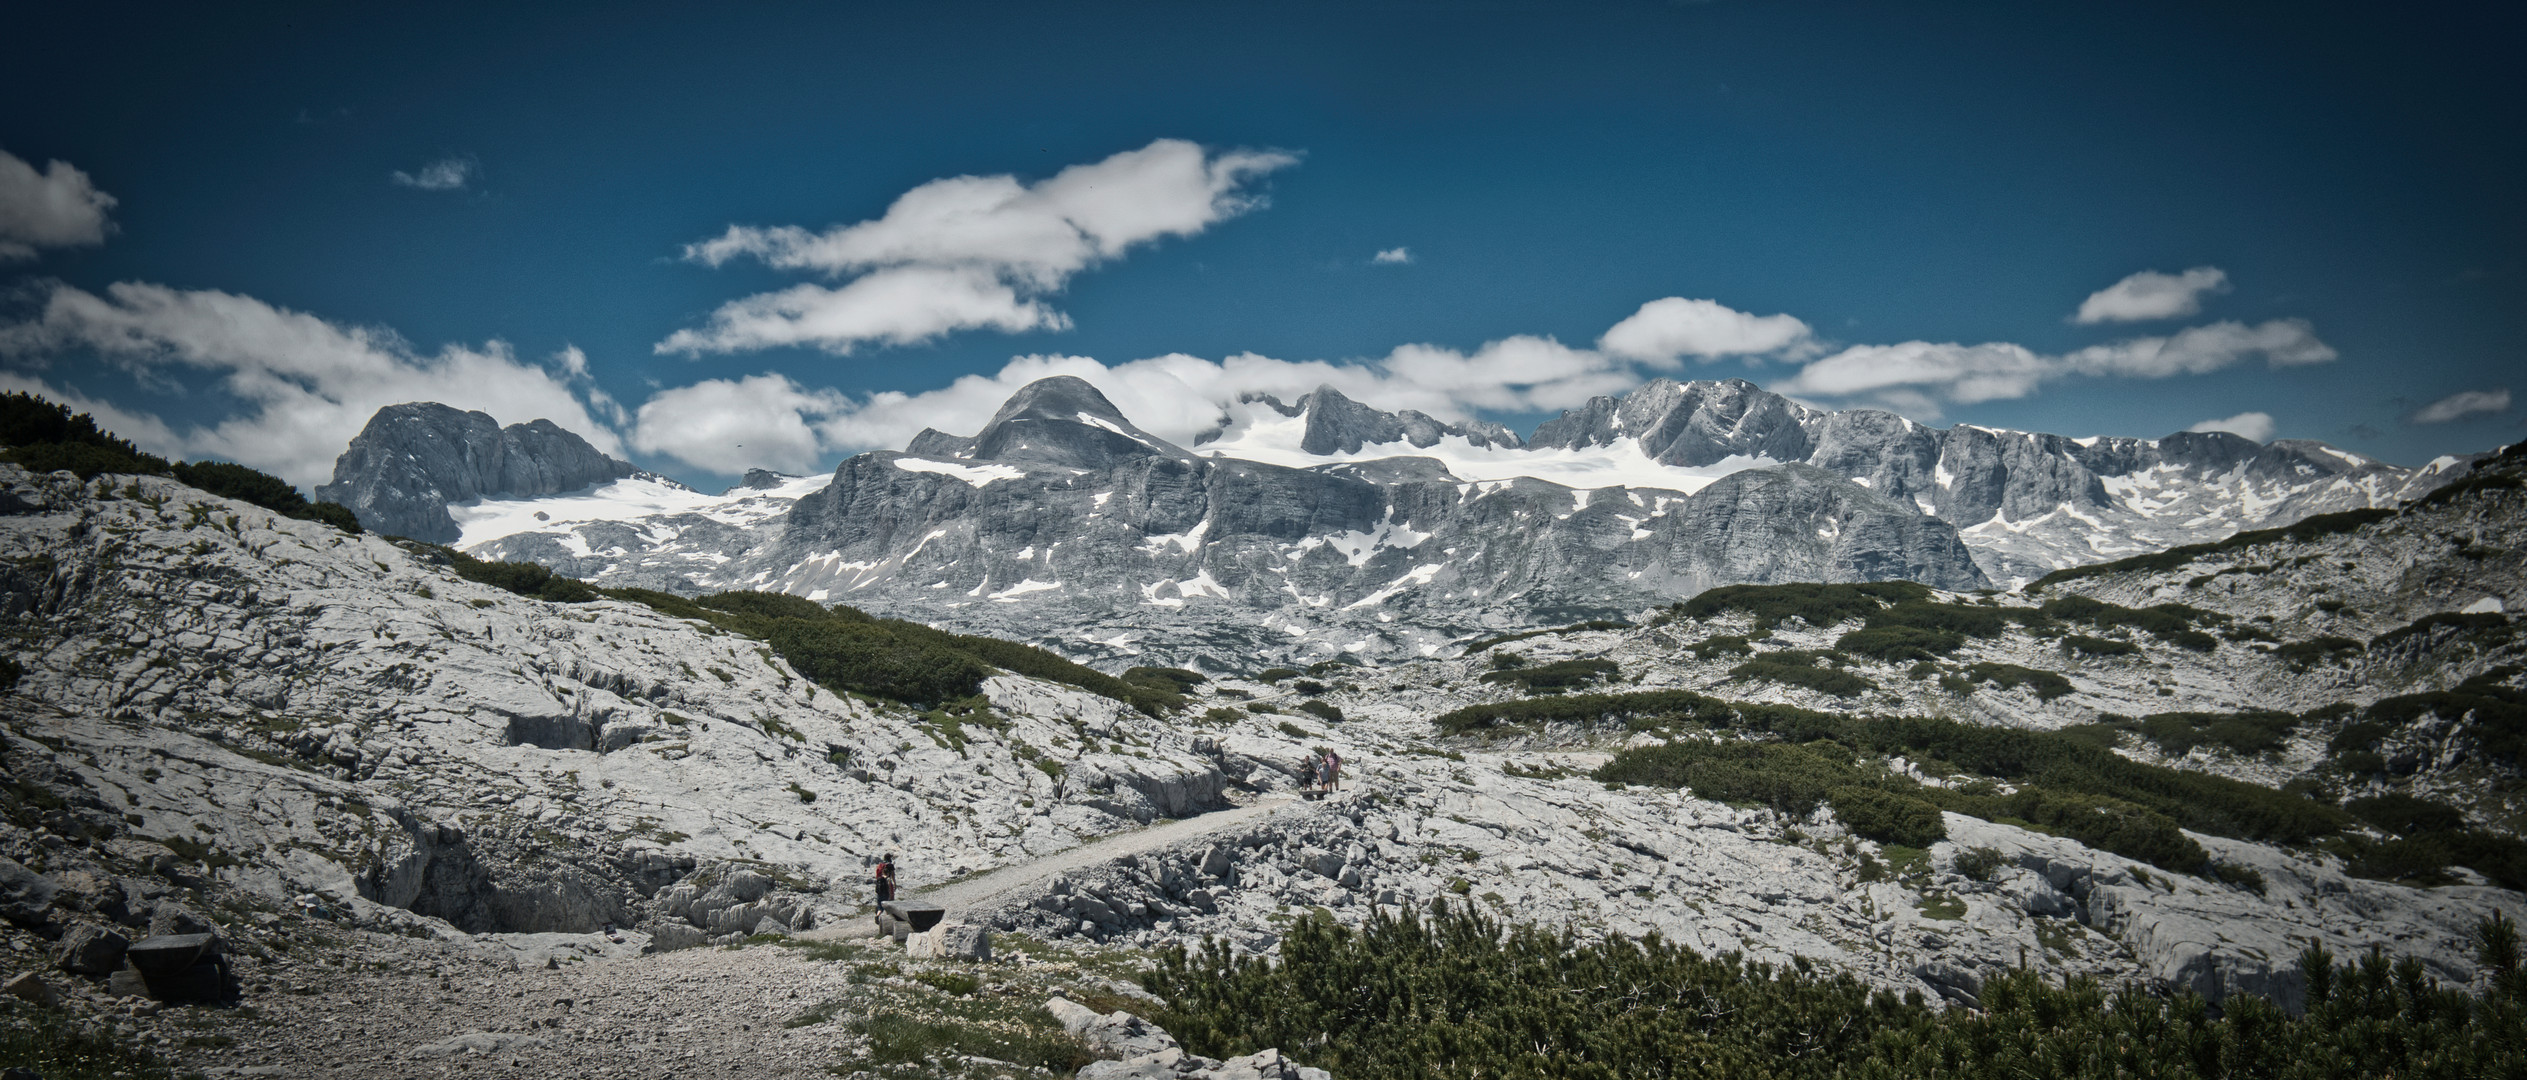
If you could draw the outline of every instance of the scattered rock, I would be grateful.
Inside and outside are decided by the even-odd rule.
[[[420,1058],[439,1058],[463,1054],[486,1055],[543,1047],[547,1043],[542,1037],[513,1033],[474,1031],[459,1034],[446,1039],[414,1047],[410,1055]]]
[[[107,975],[122,965],[130,940],[119,932],[90,924],[80,924],[67,932],[55,948],[55,963],[64,970],[83,975]]]
[[[0,857],[0,918],[31,927],[43,926],[49,919],[49,910],[59,888],[54,882],[5,857]]]

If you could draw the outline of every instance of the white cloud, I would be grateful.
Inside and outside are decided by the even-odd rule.
[[[2196,423],[2186,430],[2193,432],[2223,432],[2235,434],[2257,443],[2269,442],[2275,430],[2275,421],[2268,413],[2248,411],[2223,419],[2209,419]]]
[[[85,173],[63,161],[53,160],[40,173],[30,163],[0,150],[0,263],[33,259],[39,248],[101,244],[113,227],[106,215],[118,200],[96,189]]]
[[[1599,348],[1617,355],[1641,360],[1663,367],[1673,367],[1687,354],[1708,362],[1725,356],[1773,353],[1806,344],[1813,334],[1805,322],[1786,314],[1757,316],[1734,310],[1711,300],[1671,297],[1650,301],[1601,336]]]
[[[660,353],[723,353],[786,345],[812,345],[841,355],[864,343],[910,344],[966,327],[1012,331],[1067,328],[1068,318],[1039,302],[1078,272],[1168,236],[1190,236],[1263,204],[1261,197],[1243,190],[1250,180],[1296,163],[1295,155],[1258,151],[1207,152],[1192,142],[1163,139],[1028,185],[1011,175],[953,177],[920,185],[896,199],[882,217],[813,234],[802,228],[733,226],[716,238],[686,246],[685,257],[714,267],[743,256],[778,268],[857,277],[838,289],[807,285],[733,301],[714,313],[707,327],[676,332],[656,347]]]
[[[992,375],[967,375],[942,388],[918,393],[886,392],[863,396],[802,388],[778,373],[706,382],[662,392],[640,407],[630,441],[635,448],[724,474],[761,466],[796,472],[826,467],[843,455],[865,449],[899,449],[926,426],[962,436],[977,433],[1009,396],[1031,381],[1069,374],[1092,382],[1141,428],[1184,446],[1220,421],[1224,407],[1248,393],[1267,393],[1288,402],[1324,384],[1380,409],[1417,409],[1447,420],[1465,420],[1487,411],[1547,411],[1575,407],[1594,395],[1624,392],[1639,382],[1633,368],[1594,351],[1568,347],[1548,338],[1520,336],[1489,343],[1469,353],[1431,345],[1408,345],[1368,364],[1281,360],[1248,353],[1213,361],[1177,353],[1109,366],[1088,357],[1057,355],[1018,356]]]
[[[1414,260],[1409,248],[1400,246],[1395,248],[1378,250],[1371,259],[1372,264],[1411,264]]]
[[[641,453],[665,455],[717,474],[735,474],[755,466],[793,473],[813,472],[827,464],[817,426],[851,409],[852,401],[835,390],[805,390],[780,373],[769,373],[732,380],[709,380],[656,393],[636,411],[630,442]]]
[[[568,349],[549,366],[519,360],[507,344],[451,345],[425,355],[389,330],[346,326],[225,292],[180,290],[144,283],[117,283],[100,295],[56,285],[38,315],[25,322],[0,326],[0,356],[22,361],[11,386],[72,400],[23,370],[62,357],[94,357],[129,370],[145,383],[166,383],[173,368],[211,373],[219,389],[243,406],[236,414],[209,426],[178,429],[147,414],[80,403],[145,449],[170,456],[225,458],[272,472],[304,488],[330,480],[333,461],[379,407],[430,400],[490,414],[509,424],[543,417],[586,438],[609,455],[622,452],[618,436],[589,413],[616,408],[604,395],[584,386],[585,355]]]
[[[1870,398],[1915,415],[1936,416],[1937,401],[1965,404],[2030,396],[2044,383],[2071,375],[2159,378],[2221,370],[2259,355],[2273,368],[2329,362],[2338,356],[2302,319],[2282,319],[2251,326],[2229,321],[2189,328],[2169,336],[2135,338],[2085,348],[2051,357],[2012,343],[1961,344],[1923,342],[1854,346],[1808,364],[1795,376],[1772,387],[1776,392],[1835,398]]]
[[[2486,391],[2463,391],[2440,399],[2411,414],[2410,422],[2418,424],[2436,424],[2452,422],[2469,416],[2507,411],[2511,404],[2511,393],[2506,387]]]
[[[2138,272],[2084,299],[2071,321],[2084,325],[2105,322],[2138,321],[2192,316],[2200,312],[2203,295],[2228,292],[2230,288],[2225,272],[2214,266],[2196,267],[2174,275],[2153,271]]]
[[[1039,302],[1021,298],[1017,290],[988,271],[975,267],[905,266],[874,271],[835,289],[808,283],[731,302],[714,311],[706,328],[677,330],[656,347],[662,353],[728,352],[805,344],[847,353],[850,344],[872,341],[895,345],[914,344],[957,329],[986,327],[1012,333],[1035,329],[1064,330],[1071,326],[1067,316]]]
[[[480,173],[480,163],[469,155],[448,157],[431,163],[412,173],[397,170],[391,173],[390,178],[394,184],[430,191],[460,190],[466,188]]]

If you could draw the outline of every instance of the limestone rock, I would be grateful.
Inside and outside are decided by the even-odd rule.
[[[50,920],[49,912],[59,888],[53,881],[26,868],[13,860],[0,856],[0,917],[27,926],[41,926]]]
[[[108,975],[121,965],[130,940],[118,932],[91,924],[81,924],[71,928],[57,944],[54,954],[55,963],[64,970],[83,975]]]
[[[964,923],[943,923],[928,930],[909,935],[906,940],[906,954],[912,958],[989,962],[992,958],[989,931],[982,927]]]
[[[1094,1054],[1115,1059],[1134,1059],[1171,1050],[1182,1051],[1171,1034],[1143,1019],[1124,1011],[1102,1014],[1061,996],[1048,999],[1045,1007],[1068,1033],[1083,1040]]]
[[[0,992],[27,1002],[47,1006],[60,1004],[60,995],[39,974],[30,971],[18,974],[0,986]]]

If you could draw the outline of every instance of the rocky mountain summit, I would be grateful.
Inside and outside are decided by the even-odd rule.
[[[386,407],[375,415],[337,461],[333,483],[317,488],[317,498],[350,507],[368,529],[438,543],[456,542],[460,535],[447,505],[491,495],[536,496],[573,491],[638,473],[631,464],[605,456],[581,437],[543,419],[501,427],[490,415],[423,401]]]
[[[1256,395],[1235,403],[1188,449],[1142,431],[1086,382],[1064,376],[1024,387],[973,437],[925,430],[902,452],[855,455],[821,483],[748,490],[748,509],[661,500],[625,484],[535,510],[541,500],[512,500],[463,530],[467,549],[488,557],[531,561],[594,581],[688,592],[763,587],[1049,645],[1079,657],[1219,666],[1262,655],[1295,662],[1428,656],[1482,632],[1627,616],[1721,584],[1908,579],[1948,590],[2020,584],[2056,569],[2347,509],[2398,505],[2463,472],[2458,458],[2407,471],[2305,441],[2259,444],[2225,433],[2081,439],[1962,426],[1941,431],[1877,410],[1822,412],[1742,382],[1654,382],[1562,414],[1524,441],[1494,424],[1447,425],[1418,412],[1385,413],[1323,387],[1291,403]]]

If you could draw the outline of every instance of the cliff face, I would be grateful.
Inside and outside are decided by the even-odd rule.
[[[446,505],[495,494],[533,496],[571,491],[636,473],[631,464],[607,457],[582,438],[544,419],[502,427],[490,416],[425,401],[381,408],[336,462],[333,483],[317,488],[315,497],[349,506],[368,529],[440,543],[454,542],[460,533]]]

